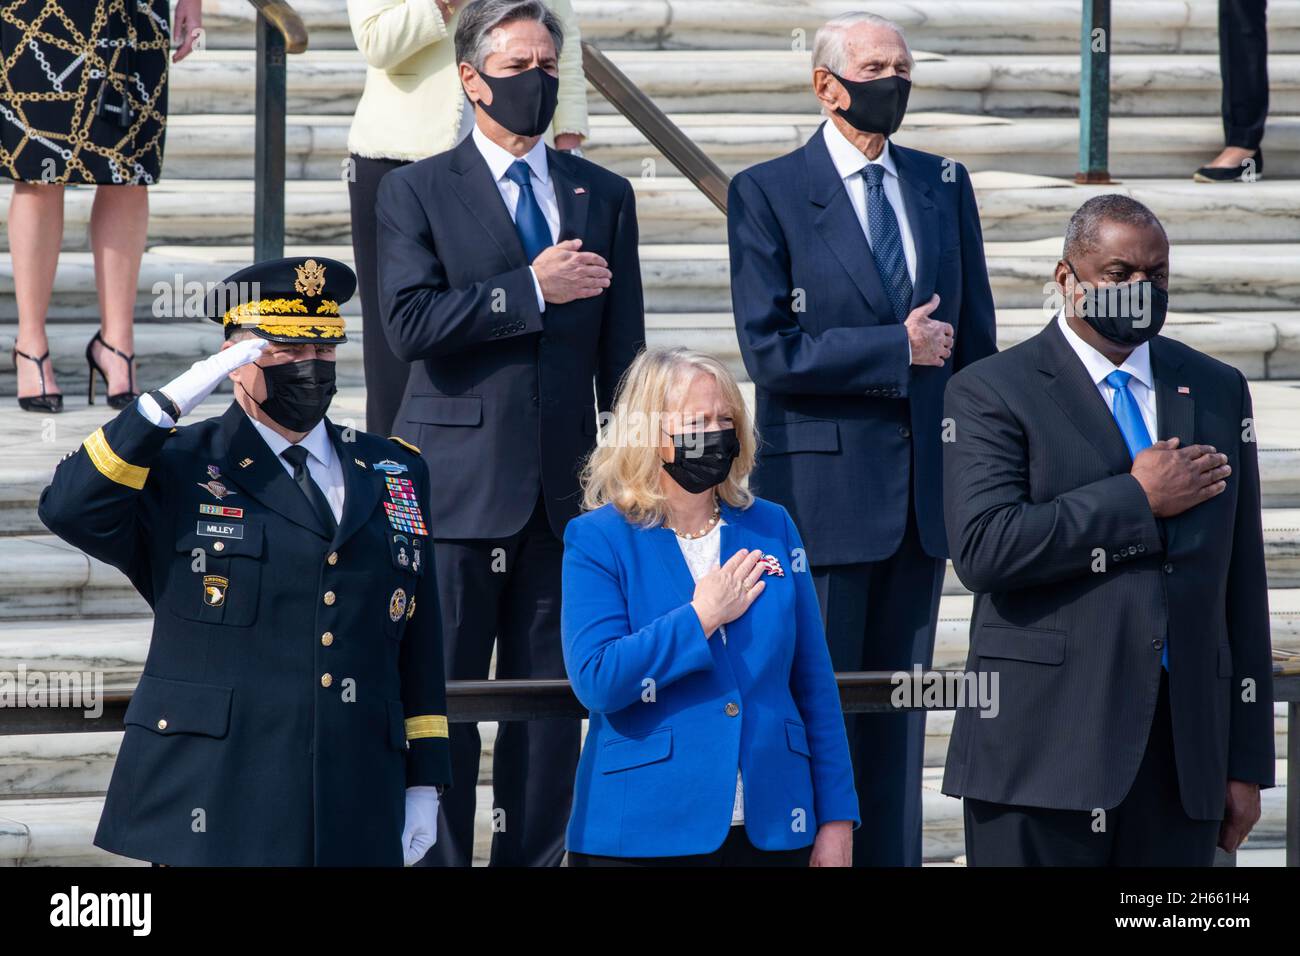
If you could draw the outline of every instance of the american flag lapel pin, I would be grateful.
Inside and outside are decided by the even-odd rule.
[[[761,560],[761,562],[766,568],[765,574],[769,575],[784,576],[784,572],[777,558],[771,554],[765,554]]]
[[[586,191],[585,187],[574,187],[574,195],[585,195]]]
[[[1189,386],[1181,385],[1177,387],[1177,394],[1191,395],[1191,391]]]

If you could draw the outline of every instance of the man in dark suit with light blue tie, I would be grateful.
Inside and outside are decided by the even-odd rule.
[[[968,672],[998,675],[997,713],[958,709],[946,764],[943,792],[963,797],[969,865],[1204,866],[1213,862],[1215,845],[1235,851],[1260,816],[1260,789],[1274,783],[1273,711],[1267,577],[1262,536],[1257,445],[1249,389],[1241,372],[1160,334],[1169,301],[1169,242],[1152,211],[1125,195],[1102,195],[1089,200],[1072,216],[1054,278],[1060,310],[1038,335],[952,378],[945,399],[954,439],[944,446],[945,502],[954,566],[975,595]]]
[[[434,490],[430,507],[449,680],[487,679],[495,643],[497,678],[564,678],[560,635],[560,569],[564,526],[580,509],[578,469],[595,442],[597,408],[609,410],[616,384],[645,341],[635,204],[630,182],[581,158],[549,149],[542,139],[556,107],[558,54],[564,40],[558,19],[541,0],[476,0],[461,11],[455,40],[462,82],[477,111],[474,132],[450,151],[393,171],[382,179],[377,204],[380,295],[387,338],[397,356],[413,365],[394,429],[423,450]],[[578,720],[502,723],[493,754],[493,865],[559,865],[579,750]],[[430,856],[443,864],[470,865],[481,742],[475,725],[452,724],[450,738],[453,772],[461,784],[445,796],[443,829]]]
[[[940,490],[942,395],[951,373],[996,351],[994,313],[974,192],[962,165],[889,142],[904,117],[913,60],[899,29],[884,19],[859,12],[836,17],[819,30],[813,47],[814,89],[829,119],[802,149],[740,173],[732,182],[728,209],[733,306],[742,356],[756,387],[757,427],[763,442],[754,481],[757,492],[786,506],[804,537],[836,671],[903,670],[930,663],[947,549]],[[863,824],[854,834],[854,865],[920,865],[924,714],[851,716],[848,726]]]

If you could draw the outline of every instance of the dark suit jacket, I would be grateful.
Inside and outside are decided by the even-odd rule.
[[[740,173],[731,183],[728,216],[734,313],[743,360],[756,386],[757,424],[762,440],[754,483],[756,492],[785,506],[797,522],[815,565],[875,561],[894,554],[906,527],[910,480],[922,545],[935,558],[948,555],[941,505],[940,416],[944,386],[952,372],[996,351],[995,318],[974,194],[965,168],[940,157],[890,144],[917,250],[917,274],[911,306],[920,306],[937,292],[942,302],[933,317],[955,327],[954,354],[943,367],[910,366],[906,328],[895,321],[867,241],[819,130],[803,148]]]
[[[596,407],[608,411],[617,382],[644,342],[644,317],[634,194],[629,181],[571,154],[546,151],[560,211],[560,240],[580,238],[584,249],[604,256],[614,276],[601,296],[539,310],[534,285],[516,229],[487,165],[470,137],[449,151],[392,171],[380,183],[377,209],[380,298],[387,338],[396,356],[413,364],[394,430],[422,449],[436,491],[431,507],[431,531],[438,539],[502,538],[522,529],[543,491],[551,525],[557,536],[579,509],[578,470],[596,435]]]
[[[963,582],[976,593],[968,670],[999,673],[1001,710],[993,719],[958,710],[946,766],[943,792],[1010,804],[1076,810],[1115,807],[1127,793],[1142,759],[1157,699],[1164,642],[1168,640],[1170,701],[1182,804],[1191,818],[1221,819],[1227,779],[1273,784],[1274,756],[1269,622],[1256,443],[1245,439],[1252,415],[1248,384],[1238,371],[1168,338],[1152,339],[1151,356],[1157,394],[1158,437],[1212,445],[1227,456],[1233,470],[1224,493],[1166,521],[1154,518],[1110,409],[1054,321],[1037,336],[954,377],[947,390],[945,414],[954,421],[954,440],[944,445],[945,504],[954,564]]]
[[[124,572],[155,612],[145,668],[125,716],[126,726],[94,844],[124,856],[176,865],[226,866],[401,865],[405,787],[450,783],[441,628],[432,547],[423,545],[420,566],[399,560],[384,507],[385,475],[372,466],[389,458],[406,468],[422,507],[429,499],[428,478],[420,458],[384,438],[327,424],[346,480],[343,516],[331,539],[322,529],[304,495],[236,403],[223,416],[172,429],[154,426],[131,404],[58,466],[39,503],[39,517],[57,536]],[[215,467],[228,493],[219,498],[205,487]],[[202,507],[239,509],[211,518]],[[196,828],[195,808],[202,808],[204,828]]]

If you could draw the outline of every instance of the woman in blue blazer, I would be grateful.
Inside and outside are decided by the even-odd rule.
[[[813,584],[798,533],[784,507],[754,497],[746,488],[757,444],[740,390],[726,368],[711,357],[682,348],[643,352],[628,370],[608,421],[583,473],[585,513],[568,524],[565,536],[562,623],[564,657],[572,688],[591,713],[567,836],[570,865],[850,865],[852,828],[860,821],[842,713]]]

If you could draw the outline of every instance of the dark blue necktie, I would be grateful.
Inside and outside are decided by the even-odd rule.
[[[523,246],[527,260],[530,264],[544,249],[552,245],[550,228],[533,192],[530,168],[525,160],[517,160],[506,171],[506,177],[519,186],[520,192],[514,215],[515,225]]]
[[[1138,453],[1152,445],[1152,441],[1137,401],[1129,389],[1128,384],[1132,377],[1131,373],[1120,370],[1115,370],[1106,376],[1105,381],[1112,389],[1111,411],[1119,427],[1131,457],[1136,457]],[[1161,661],[1163,669],[1168,670],[1168,640],[1166,639]]]
[[[885,171],[881,165],[872,162],[860,172],[866,184],[866,200],[869,236],[873,258],[893,310],[896,321],[904,322],[909,312],[913,288],[908,272],[900,229],[893,208],[884,193],[882,184]]]

